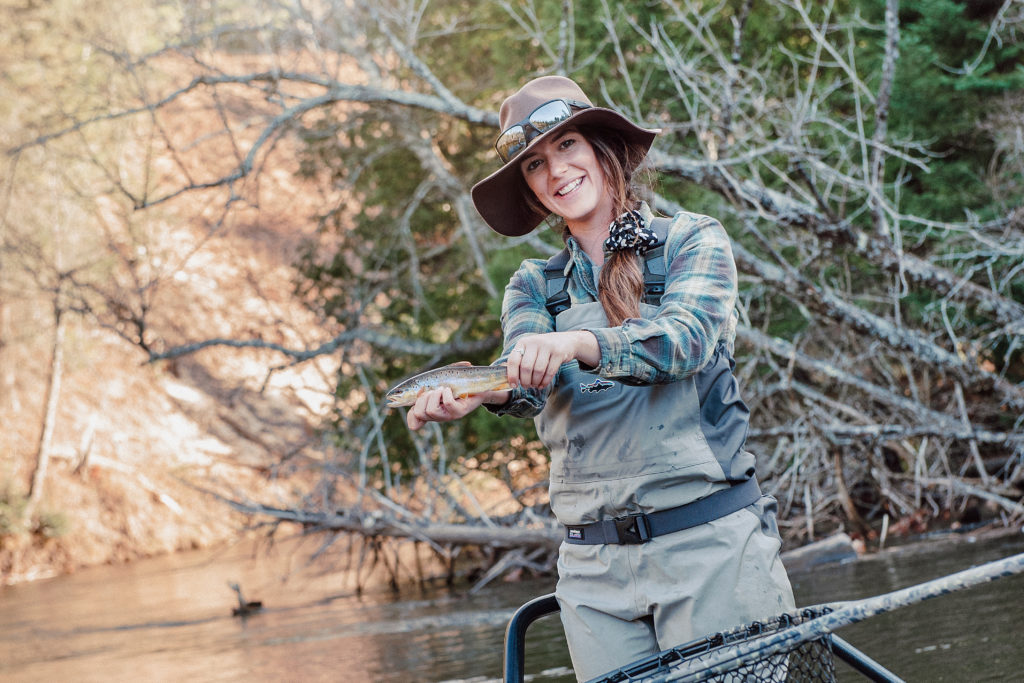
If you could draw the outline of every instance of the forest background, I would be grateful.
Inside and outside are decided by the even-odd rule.
[[[558,534],[546,504],[546,456],[530,423],[479,412],[458,423],[409,433],[400,412],[381,407],[386,388],[414,372],[459,360],[487,363],[500,352],[499,308],[503,286],[523,258],[549,256],[561,246],[557,228],[510,240],[491,233],[472,208],[468,188],[498,166],[492,147],[500,101],[529,77],[556,72],[576,78],[597,102],[663,131],[651,155],[657,210],[669,214],[681,207],[720,218],[734,240],[740,283],[737,375],[754,420],[747,446],[758,454],[761,485],[778,498],[787,548],[844,530],[872,547],[890,536],[965,525],[1020,523],[1024,490],[1024,3],[1007,0],[768,0],[639,2],[355,0],[149,1],[122,6],[90,0],[4,1],[0,23],[2,188],[0,210],[0,572],[5,583],[228,540],[245,530],[322,532],[324,556],[393,582],[469,566],[485,581],[508,571],[550,571]]]

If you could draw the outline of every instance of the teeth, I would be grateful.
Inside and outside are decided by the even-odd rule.
[[[575,189],[582,183],[582,179],[577,179],[568,185],[560,189],[557,193],[559,196],[563,196],[568,193]]]

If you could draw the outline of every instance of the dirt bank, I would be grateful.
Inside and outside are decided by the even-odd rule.
[[[149,363],[144,351],[88,316],[68,316],[64,364],[54,425],[52,456],[36,516],[26,523],[18,517],[36,464],[49,376],[53,330],[50,301],[27,295],[0,304],[0,409],[4,425],[0,436],[0,582],[10,583],[50,576],[91,564],[123,562],[146,556],[208,546],[237,537],[249,521],[203,490],[262,500],[287,501],[306,488],[313,474],[288,465],[289,459],[306,454],[319,459],[317,428],[332,404],[331,377],[336,370],[330,358],[269,372],[283,360],[270,352],[211,348],[177,360]],[[151,339],[162,348],[214,337],[252,338],[254,330],[276,329],[279,343],[298,346],[319,335],[314,317],[294,296],[290,261],[305,233],[296,213],[272,214],[265,210],[257,219],[244,219],[213,234],[201,221],[183,221],[152,237],[144,253],[151,266],[173,263],[147,290]]]

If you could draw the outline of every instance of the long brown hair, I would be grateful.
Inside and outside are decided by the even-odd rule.
[[[637,175],[642,172],[646,150],[629,145],[615,131],[591,127],[579,131],[590,143],[604,174],[606,186],[613,199],[613,215],[617,217],[627,211],[638,208],[644,188],[636,180]],[[640,257],[632,250],[613,252],[607,256],[601,271],[598,284],[598,296],[611,326],[619,326],[626,318],[636,318],[640,316],[640,305],[643,289],[643,275]]]

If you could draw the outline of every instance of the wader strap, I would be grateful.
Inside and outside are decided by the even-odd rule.
[[[665,283],[667,272],[664,253],[665,249],[665,243],[671,223],[671,219],[664,217],[657,217],[652,220],[651,227],[654,231],[658,239],[658,244],[644,253],[643,261],[644,302],[651,305],[658,306],[665,291]]]
[[[666,273],[664,253],[665,247],[663,243],[647,251],[644,256],[643,275],[644,302],[651,305],[658,306],[665,291],[665,285]]]
[[[650,226],[658,238],[658,245],[648,250],[643,257],[644,303],[658,306],[665,291],[665,283],[667,272],[664,254],[664,245],[672,220],[666,217],[654,217]],[[569,277],[564,272],[569,260],[568,249],[564,249],[547,261],[544,270],[547,298],[545,306],[553,318],[571,307],[572,303],[567,290]]]
[[[569,259],[568,249],[564,249],[549,259],[544,270],[547,292],[546,308],[553,319],[560,313],[571,307],[571,301],[568,292],[568,277],[564,272]]]
[[[756,479],[752,478],[686,505],[646,514],[640,513],[582,525],[567,525],[565,541],[570,544],[642,544],[654,537],[698,526],[738,511],[758,501],[762,495]]]

